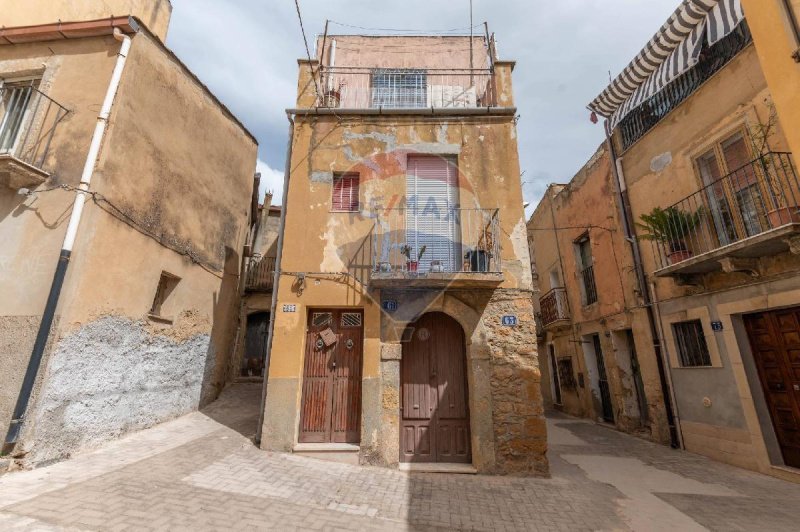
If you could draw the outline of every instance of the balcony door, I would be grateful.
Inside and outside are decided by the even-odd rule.
[[[745,133],[736,133],[716,145],[697,159],[697,164],[706,192],[707,207],[720,245],[726,245],[760,233],[767,229],[766,209],[763,192],[754,166],[749,164],[753,159]]]
[[[406,243],[411,249],[411,260],[417,260],[420,250],[425,249],[418,265],[418,272],[430,272],[432,262],[437,260],[444,272],[453,272],[461,270],[460,222],[457,209],[459,197],[457,168],[455,159],[449,157],[412,155],[408,157],[407,184]]]

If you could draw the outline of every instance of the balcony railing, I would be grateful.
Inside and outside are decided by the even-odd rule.
[[[320,76],[321,86],[319,106],[331,108],[370,109],[480,108],[495,105],[492,71],[488,69],[438,69],[343,67],[321,68]]]
[[[656,227],[656,237],[653,242],[656,263],[663,269],[683,263],[696,262],[700,256],[724,248],[745,245],[748,240],[780,227],[800,222],[799,208],[800,190],[797,173],[790,153],[769,152],[727,175],[708,184],[687,197],[663,210]]]
[[[57,128],[68,112],[66,108],[46,95],[31,83],[16,83],[0,87],[0,156],[9,156],[26,164],[42,170]]]
[[[421,207],[416,209],[392,209],[378,212],[373,232],[373,276],[394,276],[418,278],[438,274],[482,274],[501,273],[499,229],[499,209],[447,209],[430,212]]]
[[[246,275],[246,282],[245,289],[248,291],[271,291],[273,287],[275,266],[275,258],[267,257],[254,257],[249,260]]]
[[[736,30],[712,46],[703,50],[696,65],[669,84],[661,91],[632,111],[620,122],[621,141],[623,150],[627,149],[652,128],[662,119],[689,97],[704,83],[729,62],[753,40],[746,22],[743,22]]]
[[[569,320],[569,309],[566,291],[564,287],[558,287],[552,289],[540,298],[541,317],[543,326],[546,327],[560,321]]]

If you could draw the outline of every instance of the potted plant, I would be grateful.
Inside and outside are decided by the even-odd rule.
[[[411,246],[405,243],[400,249],[401,253],[406,257],[406,263],[407,271],[412,272],[417,272],[418,270],[419,263],[422,257],[426,250],[426,245],[424,245],[420,248],[416,258],[416,260],[412,260],[412,256],[413,250]]]
[[[657,241],[663,243],[666,247],[668,259],[672,265],[688,259],[693,255],[685,243],[685,238],[700,222],[701,211],[688,212],[673,206],[665,209],[656,207],[649,213],[640,215],[641,223],[635,224],[645,232],[640,238],[644,240]]]

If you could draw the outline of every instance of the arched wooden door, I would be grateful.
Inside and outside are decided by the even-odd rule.
[[[457,321],[443,313],[427,313],[407,329],[401,362],[401,423],[400,462],[436,462],[471,463],[469,416],[464,332]]]

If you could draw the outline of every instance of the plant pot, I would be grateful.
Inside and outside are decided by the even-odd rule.
[[[340,107],[341,99],[341,93],[337,90],[329,90],[324,94],[323,101],[323,106],[329,108],[336,108]]]
[[[439,260],[433,260],[432,262],[431,260],[430,271],[432,273],[443,273],[444,270],[442,262]]]
[[[388,262],[380,262],[378,265],[378,271],[381,273],[391,273],[392,271],[392,267],[390,263]]]
[[[687,260],[692,257],[692,252],[687,250],[677,250],[668,254],[668,257],[670,264],[676,264],[681,262]]]
[[[797,211],[797,207],[783,207],[768,211],[768,218],[771,228],[775,228],[790,223],[800,223],[800,216]]]
[[[418,270],[418,262],[416,261],[407,261],[406,265],[407,269],[407,271],[412,272],[417,272]]]

